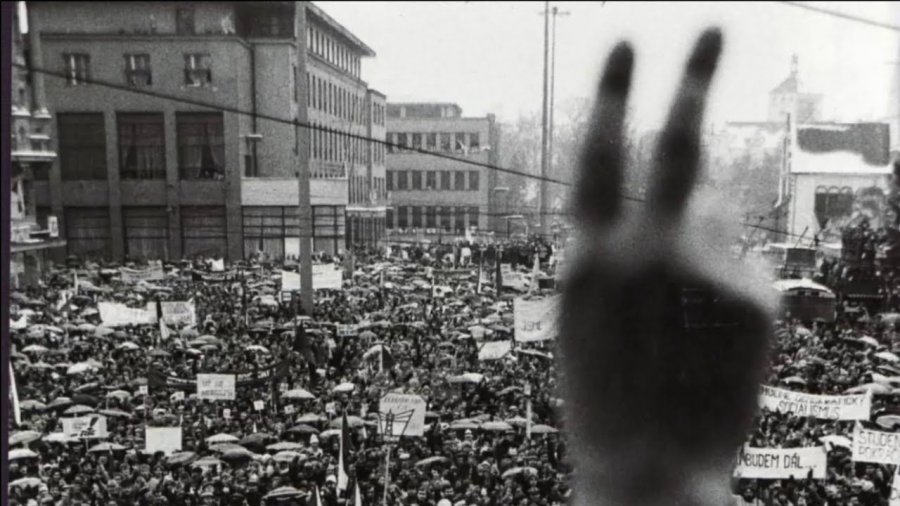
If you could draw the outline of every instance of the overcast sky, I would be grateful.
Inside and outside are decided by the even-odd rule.
[[[572,14],[557,19],[557,103],[591,95],[602,63],[615,43],[624,38],[632,41],[636,51],[636,79],[632,99],[635,120],[640,128],[651,128],[662,121],[689,50],[700,30],[712,23],[724,28],[725,52],[710,104],[710,121],[765,120],[768,92],[788,75],[791,54],[798,53],[801,81],[808,91],[823,93],[826,119],[840,121],[879,120],[898,111],[889,111],[888,100],[894,75],[900,71],[900,33],[824,15],[775,2],[716,3],[710,2],[679,3],[557,2],[559,8]],[[364,79],[388,96],[389,101],[446,101],[459,103],[466,115],[496,114],[503,120],[512,120],[521,114],[539,110],[542,87],[543,2],[324,2],[315,2],[374,49],[378,56],[363,63]],[[888,2],[808,2],[816,5],[900,26],[900,9]]]

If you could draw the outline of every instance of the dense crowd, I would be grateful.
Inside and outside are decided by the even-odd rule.
[[[118,266],[75,262],[50,272],[40,288],[13,295],[12,355],[22,423],[11,421],[10,504],[100,505],[113,504],[255,505],[273,503],[324,505],[355,504],[357,487],[361,504],[456,506],[549,506],[567,503],[571,468],[567,462],[551,343],[517,343],[512,352],[497,360],[479,360],[479,347],[486,341],[513,339],[512,299],[523,294],[495,290],[496,260],[531,273],[535,252],[550,278],[557,257],[550,246],[531,241],[482,248],[468,245],[414,245],[387,251],[357,251],[350,260],[316,257],[346,266],[343,289],[317,291],[311,313],[281,297],[281,269],[296,269],[296,264],[257,260],[229,265],[225,272],[211,272],[210,264],[202,261],[165,264],[165,279],[124,283]],[[861,385],[876,385],[871,421],[887,414],[900,415],[897,364],[878,359],[875,353],[899,350],[893,320],[839,321],[829,325],[779,321],[768,384],[816,394],[838,394]],[[828,479],[735,480],[736,493],[748,504],[799,505],[888,505],[893,469],[889,466],[852,463],[848,447],[828,443]],[[747,443],[753,447],[800,447],[821,445],[823,436],[852,436],[853,423],[800,418],[763,410]],[[286,363],[284,376],[236,388],[235,401],[201,400],[147,380],[152,370],[183,379],[206,373],[259,370]],[[196,325],[162,330],[158,324],[105,327],[97,309],[99,301],[116,301],[141,309],[158,301],[193,301],[197,311]],[[416,394],[427,400],[425,435],[387,442],[379,432],[379,399],[388,392]],[[80,439],[62,435],[62,419],[96,413],[107,417],[108,438]],[[181,451],[145,453],[145,427],[182,427]],[[341,429],[345,419],[349,429],[345,467],[349,480],[340,484]]]

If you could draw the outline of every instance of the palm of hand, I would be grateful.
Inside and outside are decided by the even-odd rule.
[[[728,488],[734,456],[752,422],[766,357],[769,316],[764,305],[756,302],[739,286],[697,263],[691,249],[705,246],[684,239],[680,217],[698,172],[701,119],[707,90],[721,50],[721,35],[713,30],[703,34],[692,55],[657,151],[656,169],[646,203],[636,215],[622,219],[620,190],[623,168],[622,126],[633,61],[631,49],[622,43],[611,54],[599,90],[591,137],[586,144],[575,202],[582,235],[591,239],[581,250],[564,288],[560,332],[568,429],[574,436],[573,454],[576,467],[576,504],[625,505],[687,504],[723,504],[730,496]]]

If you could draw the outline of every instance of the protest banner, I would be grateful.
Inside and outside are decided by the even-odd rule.
[[[480,326],[473,326],[468,329],[473,339],[478,340],[482,340],[485,335],[485,328]]]
[[[166,456],[182,450],[182,427],[149,427],[148,425],[145,429],[145,449],[146,453],[151,454],[158,452],[163,452]]]
[[[285,414],[293,414],[295,411],[294,405],[288,404],[286,406],[285,404],[284,410]]]
[[[379,404],[379,433],[394,438],[401,436],[414,437],[423,436],[425,428],[426,400],[420,396],[406,394],[388,393],[381,398]]]
[[[197,398],[211,400],[235,400],[235,375],[229,374],[198,374],[196,379],[197,391]]]
[[[257,400],[253,402],[254,410],[257,411],[263,411],[265,405],[264,401],[260,400]]]
[[[511,288],[520,291],[525,291],[528,287],[530,283],[525,274],[512,269],[510,264],[501,264],[501,277],[504,288]]]
[[[557,332],[557,316],[559,296],[546,297],[548,298],[528,300],[524,298],[515,298],[513,308],[515,329],[513,334],[516,342],[531,342],[555,339]]]
[[[826,479],[827,456],[825,447],[813,447],[784,449],[778,448],[758,448],[744,447],[738,457],[737,465],[734,471],[734,477],[749,479],[786,479],[792,477],[796,479],[806,479],[810,474],[813,479]]]
[[[301,290],[301,281],[300,274],[295,272],[281,270],[281,291],[284,292],[298,291]]]
[[[896,465],[900,466],[900,433],[895,433],[866,429],[857,424],[854,430],[851,444],[852,460],[856,462],[862,462],[880,464]]]
[[[63,433],[70,437],[82,439],[102,439],[108,437],[107,420],[105,416],[99,415],[92,415],[83,417],[63,418],[61,420],[63,429]]]
[[[173,326],[193,326],[197,325],[196,307],[193,300],[187,301],[164,301],[160,303],[163,319],[166,324]]]
[[[157,320],[155,310],[151,310],[146,308],[135,308],[129,307],[124,304],[107,302],[99,302],[97,307],[102,321],[105,326],[113,327],[131,325],[154,324]]]
[[[231,409],[228,408],[224,408],[223,411],[223,418],[226,419],[231,419]]]
[[[215,259],[210,261],[210,268],[211,272],[225,272],[225,264],[224,259]]]
[[[838,396],[834,395],[815,395],[791,391],[779,388],[767,386],[762,386],[760,397],[760,406],[769,410],[784,413],[790,413],[800,417],[811,417],[830,420],[869,420],[871,411],[871,393]]]
[[[228,371],[221,373],[236,376],[236,388],[265,386],[270,382],[280,380],[288,375],[290,362],[286,360],[264,368],[246,371]],[[184,378],[168,375],[155,367],[151,367],[148,372],[148,384],[156,388],[165,388],[192,391],[197,389],[197,378]]]
[[[509,353],[512,348],[512,343],[507,340],[502,341],[485,342],[479,350],[478,357],[479,361],[495,360],[500,359]]]
[[[316,264],[312,266],[313,290],[321,290],[325,289],[334,290],[341,290],[343,286],[343,271],[337,268],[333,262],[328,264]]]
[[[358,327],[355,325],[345,325],[337,324],[337,335],[340,337],[350,337],[358,335]]]
[[[142,281],[155,281],[165,279],[165,273],[161,264],[153,265],[145,269],[134,269],[123,267],[119,269],[122,282],[130,284],[136,283]]]

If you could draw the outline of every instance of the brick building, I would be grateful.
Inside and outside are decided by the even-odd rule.
[[[33,180],[34,171],[46,171],[48,166],[55,160],[56,154],[50,147],[50,129],[51,115],[43,105],[37,101],[32,89],[33,75],[20,67],[26,65],[29,51],[28,40],[21,32],[18,12],[14,11],[13,27],[11,85],[11,155],[12,163],[11,192],[9,200],[11,233],[10,286],[16,288],[36,284],[48,259],[47,253],[65,247],[65,241],[59,238],[55,218],[46,216],[41,220],[37,219]]]
[[[387,213],[387,227],[392,238],[430,238],[463,236],[467,229],[483,234],[498,229],[498,212],[494,204],[498,199],[492,194],[497,185],[497,172],[486,168],[408,150],[388,148],[387,159],[387,188],[391,196],[391,207]],[[451,103],[389,103],[387,107],[387,140],[393,144],[423,149],[493,165],[497,165],[499,129],[492,114],[482,117],[463,117],[461,107]]]
[[[342,142],[342,136],[294,126],[286,122],[311,123],[337,130],[377,136],[384,128],[372,122],[383,116],[384,98],[360,78],[360,59],[374,56],[373,50],[316,6],[308,2],[135,2],[122,9],[103,2],[37,2],[28,4],[33,65],[58,74],[35,77],[37,100],[52,111],[58,160],[35,178],[38,214],[56,214],[68,243],[68,253],[89,257],[178,259],[202,256],[239,260],[262,250],[276,258],[300,255],[299,172],[309,170],[313,251],[335,252],[344,249],[348,241],[378,241],[385,200],[383,153],[364,142]],[[350,236],[345,226],[348,214],[366,232]],[[259,114],[284,120],[274,121],[235,111]],[[360,187],[369,192],[364,202],[359,199]]]

